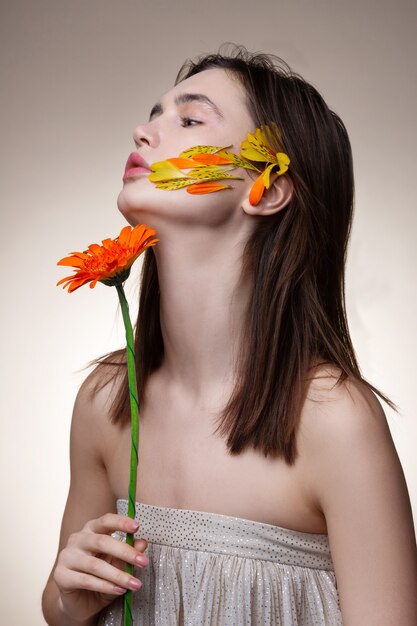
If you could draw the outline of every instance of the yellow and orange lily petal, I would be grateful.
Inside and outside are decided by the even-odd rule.
[[[249,200],[254,207],[259,203],[265,190],[270,188],[271,182],[271,174],[274,173],[278,175],[284,174],[288,169],[290,162],[288,155],[283,152],[275,152],[271,146],[266,135],[274,133],[280,142],[281,135],[276,125],[274,123],[271,127],[265,126],[262,128],[257,128],[253,134],[248,133],[247,138],[241,145],[241,155],[246,159],[251,160],[257,163],[265,163],[265,168],[255,181],[250,193]]]
[[[216,154],[223,151],[230,146],[218,146],[202,145],[198,145],[189,148],[181,152],[179,156],[187,158],[193,158],[197,155],[212,154]]]
[[[153,163],[150,167],[151,171],[148,179],[155,184],[157,188],[171,191],[184,188],[191,194],[203,194],[233,188],[229,185],[219,184],[213,182],[229,179],[244,180],[239,176],[233,176],[229,171],[238,168],[253,170],[259,173],[250,193],[250,201],[252,205],[258,204],[265,190],[269,188],[271,183],[271,173],[282,174],[287,170],[291,159],[283,152],[275,152],[269,143],[268,136],[274,135],[280,143],[281,134],[275,124],[258,128],[252,133],[248,133],[246,140],[242,142],[240,156],[227,150],[232,146],[215,146],[197,145],[183,151],[177,157]]]
[[[74,252],[60,260],[57,265],[74,267],[74,274],[60,280],[57,285],[63,284],[63,289],[68,288],[69,294],[89,282],[92,289],[99,282],[112,286],[122,284],[128,277],[133,263],[147,248],[156,244],[160,240],[154,237],[156,230],[144,225],[138,225],[133,228],[129,226],[124,227],[115,239],[109,238],[102,240],[102,245],[92,243],[84,252]]]
[[[196,195],[197,194],[204,194],[211,193],[219,191],[226,189],[230,189],[233,187],[229,185],[223,185],[218,183],[206,182],[201,182],[199,183],[193,184],[187,187],[186,189],[188,193]]]
[[[151,173],[148,179],[154,183],[158,189],[171,190],[186,188],[187,192],[191,194],[205,194],[232,188],[230,185],[220,184],[213,182],[228,179],[243,180],[242,177],[227,173],[238,167],[246,167],[250,169],[258,169],[241,157],[227,151],[228,146],[218,146],[198,145],[187,149],[180,153],[178,157],[168,159],[151,164]],[[186,173],[182,170],[190,170]]]
[[[251,189],[249,197],[249,201],[252,206],[256,206],[260,201],[266,188],[263,176],[261,173],[255,181]]]
[[[170,158],[163,161],[155,162],[150,166],[151,172],[149,176],[149,180],[156,183],[179,179],[180,178],[193,178],[197,169],[204,171],[207,166],[231,165],[232,161],[225,155],[220,156],[214,153],[224,149],[220,146],[195,146],[180,153],[179,157]],[[193,172],[184,173],[182,170],[191,169]],[[199,173],[198,178],[204,177]]]
[[[178,157],[169,159],[151,164],[151,173],[148,179],[154,183],[158,189],[171,190],[186,188],[189,193],[210,193],[231,187],[227,185],[211,184],[215,181],[229,179],[243,179],[240,177],[227,173],[236,167],[227,155],[217,155],[204,150],[204,148],[212,150],[222,149],[214,146],[198,146],[185,151],[189,156],[182,154]],[[185,172],[182,170],[190,170]]]
[[[258,177],[255,181],[251,189],[249,197],[249,201],[252,206],[256,206],[260,201],[266,188],[269,189],[271,182],[270,177],[273,169],[277,167],[277,163],[272,163],[266,167],[266,168]],[[273,173],[280,175],[288,170],[289,158],[283,152],[282,157],[280,156],[279,170]]]

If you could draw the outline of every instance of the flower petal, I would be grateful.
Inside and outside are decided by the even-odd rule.
[[[279,170],[278,174],[280,175],[286,172],[290,163],[290,160],[287,154],[281,152],[276,154],[277,163],[278,163],[280,169]]]
[[[217,183],[212,183],[197,183],[187,187],[187,192],[191,194],[204,194],[211,193],[225,189],[233,188],[229,185],[224,185]]]
[[[178,168],[183,169],[188,169],[198,167],[198,163],[197,163],[193,160],[189,158],[171,158],[167,160]]]
[[[270,176],[273,169],[276,165],[275,163],[271,163],[264,171],[263,174],[263,178],[266,189],[269,189],[270,185],[271,185]]]
[[[150,166],[152,172],[149,176],[149,180],[153,182],[165,181],[178,178],[181,178],[185,176],[185,174],[173,164],[168,160],[156,162]]]
[[[255,181],[251,189],[249,197],[250,204],[253,206],[257,205],[261,199],[265,189],[264,178],[263,179],[263,172]]]
[[[101,246],[98,244],[90,244],[88,247],[87,254],[89,253],[93,253],[93,254],[102,252],[101,251]]]
[[[159,182],[155,185],[158,189],[171,190],[178,190],[195,183],[194,179],[186,177],[182,179],[163,181]]]
[[[274,168],[278,168],[278,174],[284,173],[288,169],[289,159],[284,152],[274,152],[281,147],[281,134],[276,123],[256,128],[253,133],[248,133],[246,140],[241,143],[240,156],[228,151],[231,146],[208,146],[200,145],[189,148],[180,153],[179,157],[168,159],[151,165],[152,172],[149,176],[149,180],[155,183],[157,188],[167,190],[190,189],[189,193],[201,193],[202,187],[194,187],[199,183],[209,183],[217,180],[234,179],[243,179],[228,173],[232,169],[241,168],[258,172],[263,178],[263,183],[258,178],[255,182],[251,191],[252,201],[258,203],[265,189],[271,185],[270,176]],[[231,187],[226,185],[220,185],[216,190]],[[275,145],[275,151],[272,147],[270,141]]]
[[[235,167],[232,165],[218,166],[212,165],[207,165],[191,171],[187,174],[189,178],[193,178],[197,180],[206,179],[214,180],[231,179],[243,179],[240,177],[236,176],[226,173]]]
[[[241,155],[249,160],[269,162],[273,161],[275,157],[275,153],[270,146],[265,133],[259,128],[257,128],[254,134],[248,133],[247,140],[242,142],[241,147]]]
[[[193,158],[197,154],[201,155],[202,154],[213,154],[225,149],[230,146],[223,147],[221,146],[214,146],[198,145],[187,149],[180,153],[179,157]]]
[[[197,154],[193,156],[194,161],[198,161],[198,163],[209,165],[225,165],[233,163],[233,162],[230,158],[216,154]]]
[[[259,166],[255,165],[251,163],[246,159],[233,153],[225,151],[223,151],[218,155],[226,157],[231,163],[233,163],[235,167],[239,167],[244,169],[248,169],[252,170],[259,171]]]
[[[121,246],[123,247],[128,246],[130,241],[132,230],[133,229],[129,226],[125,226],[121,231],[118,237],[118,241]]]
[[[72,257],[66,257],[57,262],[57,265],[63,266],[78,267],[84,267],[84,262],[80,259],[74,256],[70,256]]]
[[[144,225],[136,225],[131,232],[130,237],[130,248],[135,249],[139,246],[146,232],[148,237],[152,234],[155,234],[156,231],[148,228]],[[120,239],[119,242],[120,244]]]

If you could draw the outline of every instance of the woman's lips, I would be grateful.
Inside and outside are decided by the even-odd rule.
[[[140,174],[145,173],[149,173],[150,169],[149,165],[138,152],[134,152],[130,154],[126,163],[124,176],[123,177],[123,181],[128,178],[134,177]]]

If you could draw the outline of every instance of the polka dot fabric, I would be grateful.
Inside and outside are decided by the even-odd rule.
[[[133,594],[134,626],[342,626],[337,586],[327,535],[306,533],[245,519],[213,513],[161,507],[136,502],[136,518],[141,524],[135,537],[145,537],[149,544],[146,553],[151,561],[147,567],[135,569],[135,574],[142,582],[142,588]],[[102,612],[97,626],[123,626],[123,597],[119,597]],[[127,516],[127,500],[117,500],[117,512]],[[113,536],[125,541],[124,533],[115,532]]]

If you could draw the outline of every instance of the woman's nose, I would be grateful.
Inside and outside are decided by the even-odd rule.
[[[135,143],[137,147],[144,145],[152,147],[156,147],[158,144],[158,135],[155,128],[153,127],[151,122],[136,126],[133,131],[132,135]]]

